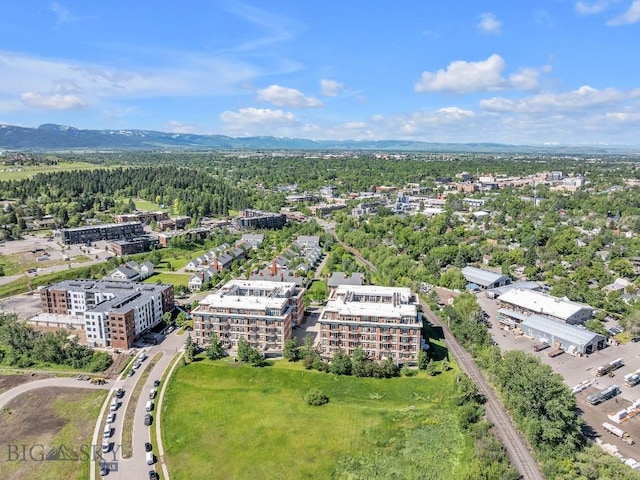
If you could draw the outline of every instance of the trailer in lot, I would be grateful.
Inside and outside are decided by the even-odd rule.
[[[640,383],[640,369],[637,370],[624,376],[625,384],[628,387],[632,387]]]
[[[551,358],[554,358],[564,353],[564,351],[562,348],[558,348],[548,352],[548,356]]]
[[[620,394],[620,387],[616,385],[610,385],[601,391],[592,394],[587,397],[587,399],[591,405],[597,405]]]
[[[631,438],[629,434],[620,428],[605,421],[602,425],[605,430],[623,440],[626,444],[632,445],[636,442]]]
[[[603,365],[598,368],[596,372],[596,376],[603,376],[608,374],[624,366],[623,358],[619,358],[612,361],[607,364]]]

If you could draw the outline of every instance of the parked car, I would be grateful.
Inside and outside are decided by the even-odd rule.
[[[121,398],[123,397],[125,392],[124,391],[122,388],[119,388],[116,392],[116,396],[117,398]]]
[[[145,451],[147,452],[151,452],[152,450],[152,444],[149,442],[145,442]]]
[[[108,469],[106,464],[105,463],[101,463],[100,466],[100,474],[101,476],[105,476],[109,473],[109,469]]]
[[[631,337],[631,342],[635,343],[640,342],[640,337],[633,337],[632,339]]]
[[[154,470],[150,470],[149,473],[149,480],[156,480],[158,479],[158,475],[157,474]]]
[[[133,369],[129,370],[128,375],[130,377],[134,375],[135,371],[135,369],[131,368]]]
[[[152,423],[152,415],[149,413],[148,412],[145,416],[144,421],[144,425],[146,426],[150,426]]]
[[[158,387],[160,384],[160,380],[157,379],[153,381],[155,382],[153,383],[154,387]]]

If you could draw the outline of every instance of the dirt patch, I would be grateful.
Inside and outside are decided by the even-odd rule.
[[[72,388],[43,388],[24,393],[4,407],[0,417],[0,445],[22,443],[28,443],[34,440],[41,442],[45,439],[56,435],[68,421],[57,416],[53,408],[54,401],[59,400],[68,402],[82,399],[86,393]]]
[[[0,374],[0,393],[4,392],[19,385],[29,382],[42,379],[54,377],[56,375],[50,374],[35,373],[15,374]]]
[[[103,398],[104,392],[54,387],[39,389],[22,394],[0,411],[0,445],[8,447],[5,456],[0,456],[0,468],[2,480],[39,480],[43,478],[64,478],[68,480],[77,480],[88,477],[88,459],[92,448],[90,444],[95,423]]]

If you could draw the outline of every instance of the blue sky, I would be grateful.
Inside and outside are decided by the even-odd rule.
[[[224,134],[234,136],[267,135],[321,139],[408,139],[435,142],[496,142],[516,144],[640,144],[640,0],[503,0],[499,1],[373,0],[270,0],[239,2],[230,0],[136,1],[115,0],[110,2],[24,0],[3,2],[0,24],[0,123],[32,127],[44,123],[58,123],[82,128],[147,129],[186,133]]]

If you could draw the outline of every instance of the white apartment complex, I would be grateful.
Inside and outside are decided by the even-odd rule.
[[[318,342],[319,350],[324,357],[332,357],[335,352],[341,350],[351,355],[357,347],[361,347],[374,359],[392,358],[396,364],[416,365],[421,345],[422,316],[418,309],[418,301],[409,288],[386,287],[370,285],[339,285],[332,294],[321,314],[319,321],[320,331]]]

